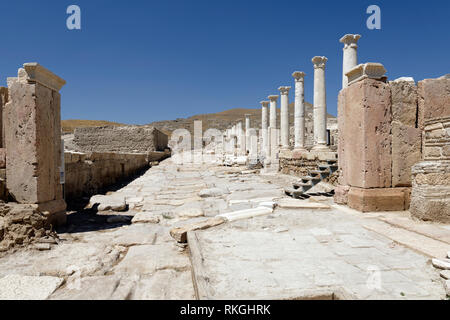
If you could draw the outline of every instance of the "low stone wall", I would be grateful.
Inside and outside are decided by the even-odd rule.
[[[325,152],[321,153],[307,152],[299,153],[289,150],[281,150],[279,154],[280,172],[284,174],[292,175],[300,177],[307,176],[310,170],[318,170],[318,165],[325,164],[327,160],[336,160],[337,153],[333,152]],[[334,172],[331,176],[322,181],[327,182],[333,185],[337,185],[338,172]]]
[[[75,129],[73,142],[77,152],[109,152],[132,153],[145,153],[157,151],[163,151],[167,148],[168,142],[168,136],[160,131],[153,127],[138,127],[134,126],[126,127],[105,126],[101,127],[95,127],[79,128]]]
[[[149,164],[148,155],[144,154],[103,153],[85,153],[65,152],[65,195],[68,200],[74,199],[95,194],[107,187],[115,184],[133,176],[141,170],[148,168]]]

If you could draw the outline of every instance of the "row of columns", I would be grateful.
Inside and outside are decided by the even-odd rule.
[[[312,60],[314,68],[314,106],[313,110],[314,132],[314,145],[312,150],[319,151],[328,151],[327,140],[327,113],[325,72],[326,64],[328,59],[323,56],[315,56]],[[305,110],[304,83],[306,74],[301,71],[296,71],[291,75],[295,80],[294,142],[294,151],[305,151]],[[267,101],[261,101],[262,110],[261,121],[261,148],[266,157],[270,156],[272,130],[275,131],[277,127],[277,109],[278,95],[269,95]],[[348,84],[346,73],[356,66],[358,62],[357,55],[357,42],[362,36],[355,34],[347,34],[339,40],[344,44],[343,53],[343,68],[342,87],[346,88]],[[291,87],[287,86],[282,86],[277,89],[280,91],[280,139],[276,138],[282,149],[289,149],[289,99],[288,97]],[[245,115],[245,134],[240,122],[227,131],[228,139],[232,136],[238,137],[237,140],[241,147],[241,152],[245,154],[249,152],[250,142],[250,115]]]
[[[313,112],[314,130],[314,143],[313,150],[320,151],[325,151],[329,150],[327,146],[327,116],[326,93],[325,70],[327,58],[323,56],[315,56],[312,60],[314,67],[314,108]],[[295,81],[294,141],[294,151],[305,151],[305,113],[304,84],[305,72],[297,71],[292,74]],[[271,128],[276,128],[277,118],[276,112],[278,95],[272,95],[268,97],[269,101],[262,101],[262,149],[267,155],[269,151],[269,137]],[[356,66],[358,62],[357,57],[357,41],[362,37],[359,35],[348,34],[340,39],[340,43],[344,43],[343,54],[343,81],[342,85],[345,89],[348,84],[346,73]],[[281,97],[280,128],[281,139],[280,145],[283,150],[289,148],[289,122],[288,95],[291,87],[283,86],[279,87]],[[267,120],[267,108],[270,103],[270,121]]]

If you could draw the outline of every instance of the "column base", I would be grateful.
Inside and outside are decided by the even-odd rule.
[[[396,211],[403,211],[408,209],[409,205],[409,198],[410,188],[382,188],[366,189],[354,187],[351,187],[348,193],[348,205],[349,207],[362,212]]]
[[[309,151],[306,148],[302,147],[298,147],[294,148],[294,149],[292,153],[292,157],[296,159],[298,159],[302,157],[302,155],[306,154]]]
[[[314,145],[314,147],[310,150],[314,151],[323,152],[327,152],[331,151],[329,147],[327,145],[323,144],[316,144],[318,145]]]

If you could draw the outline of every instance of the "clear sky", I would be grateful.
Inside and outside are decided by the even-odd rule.
[[[104,120],[140,124],[203,113],[217,112],[232,108],[256,108],[269,95],[278,93],[277,88],[282,85],[295,86],[291,73],[297,70],[306,72],[305,97],[308,102],[313,101],[313,66],[310,59],[316,55],[327,56],[327,96],[329,113],[336,114],[337,94],[341,87],[342,44],[337,40],[346,33],[360,33],[359,50],[359,62],[380,62],[385,65],[390,79],[412,75],[416,80],[437,77],[450,72],[450,0],[409,1],[323,0],[319,1],[251,0],[150,0],[142,1],[72,0],[2,1],[0,11],[0,85],[6,85],[6,77],[15,76],[18,68],[25,62],[38,62],[66,80],[67,84],[62,90],[62,118]],[[68,30],[66,26],[66,9],[71,3],[81,7],[81,30]],[[371,3],[381,7],[381,30],[368,30],[366,9]],[[289,98],[293,102],[293,91]]]

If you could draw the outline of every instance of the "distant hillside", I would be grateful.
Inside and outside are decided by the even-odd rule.
[[[237,108],[215,113],[194,115],[188,118],[180,118],[173,120],[158,121],[150,123],[144,126],[153,126],[165,133],[169,135],[176,129],[186,129],[192,133],[194,128],[194,120],[201,120],[204,131],[210,128],[214,128],[222,131],[241,120],[245,126],[245,114],[250,114],[251,124],[253,128],[261,128],[261,108],[253,109]],[[63,133],[72,133],[76,127],[87,127],[111,125],[122,126],[127,126],[124,124],[106,121],[86,120],[62,120]],[[307,122],[312,121],[313,107],[310,103],[306,103],[306,113],[305,117]],[[289,104],[289,120],[290,126],[294,126],[294,103]],[[280,109],[277,107],[277,123],[279,123],[280,115]],[[328,113],[328,119],[334,119],[336,118]]]
[[[254,109],[237,108],[216,113],[195,115],[188,118],[181,118],[174,120],[157,121],[149,124],[146,126],[153,126],[166,133],[170,133],[177,129],[183,128],[188,130],[192,133],[195,120],[202,120],[203,130],[206,130],[210,128],[215,128],[221,130],[223,130],[240,121],[242,121],[244,126],[245,120],[245,114],[250,114],[251,124],[253,128],[261,128],[261,108]],[[306,103],[306,121],[312,120],[313,111],[313,107],[310,103]],[[291,127],[294,123],[294,103],[289,104],[289,121]],[[277,121],[279,124],[280,110],[277,107]],[[336,118],[328,113],[328,119],[334,119]]]
[[[70,119],[68,120],[63,120],[61,121],[61,125],[63,133],[73,133],[76,127],[90,127],[103,126],[108,125],[123,126],[124,124],[114,122],[98,120],[84,120]]]

